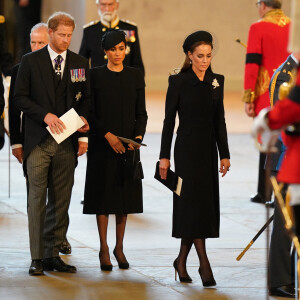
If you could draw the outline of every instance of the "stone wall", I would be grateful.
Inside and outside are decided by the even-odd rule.
[[[255,4],[257,0],[128,0],[120,0],[119,14],[121,18],[133,21],[138,24],[143,58],[145,64],[147,88],[151,90],[164,90],[167,86],[167,78],[172,69],[181,66],[184,58],[181,46],[184,39],[189,33],[201,29],[212,32],[216,41],[216,48],[212,66],[214,71],[226,75],[226,90],[242,90],[245,55],[245,48],[234,41],[239,38],[246,43],[249,25],[258,19],[258,12]],[[54,10],[64,10],[70,13],[75,17],[77,25],[71,49],[78,52],[82,34],[82,26],[87,23],[98,18],[95,0],[52,0],[43,2],[43,17],[44,21]],[[283,0],[283,9],[290,16],[290,6],[291,0]]]

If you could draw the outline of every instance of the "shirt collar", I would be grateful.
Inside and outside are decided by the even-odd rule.
[[[100,20],[103,26],[107,27],[108,28],[114,28],[118,26],[116,25],[118,25],[120,20],[117,14],[116,17],[114,20],[113,19],[111,23],[106,21],[101,18]],[[115,28],[117,29],[119,28]]]
[[[67,51],[65,50],[64,52],[60,53],[61,54],[55,52],[50,46],[48,43],[48,46],[47,46],[50,57],[52,62],[55,60],[58,55],[61,55],[63,59],[63,62],[67,61],[66,60]]]

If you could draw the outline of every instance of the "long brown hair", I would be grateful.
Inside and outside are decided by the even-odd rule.
[[[190,51],[192,54],[198,46],[203,45],[207,45],[211,46],[211,47],[213,51],[213,44],[210,42],[203,41],[199,41],[195,43],[191,46]],[[181,69],[180,72],[185,72],[191,68],[192,64],[190,63],[190,59],[187,53],[185,59],[185,60]],[[206,69],[212,72],[211,64],[208,69]]]

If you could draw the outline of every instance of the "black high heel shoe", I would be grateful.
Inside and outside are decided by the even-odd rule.
[[[126,259],[125,257],[125,261],[121,262],[121,260],[120,262],[116,255],[116,251],[114,248],[113,253],[118,263],[119,268],[122,269],[127,269],[129,268],[129,264]]]
[[[200,276],[200,277],[202,281],[202,283],[204,287],[208,287],[215,286],[216,284],[216,282],[212,274],[212,279],[211,279],[207,281],[203,281],[201,273],[201,269],[200,266],[198,271]]]
[[[177,258],[176,258],[173,263],[173,266],[175,270],[175,281],[177,281],[177,272],[179,277],[180,282],[183,282],[188,283],[192,282],[192,280],[190,276],[189,275],[185,277],[182,277],[179,275],[177,262]]]
[[[101,252],[99,252],[99,256],[100,266],[101,270],[106,271],[112,271],[113,266],[111,265],[105,264],[101,264],[101,262],[100,258]]]

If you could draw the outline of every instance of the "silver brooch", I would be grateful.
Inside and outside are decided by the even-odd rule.
[[[212,83],[212,85],[214,88],[215,89],[217,87],[219,87],[219,84],[216,78],[215,78]]]

